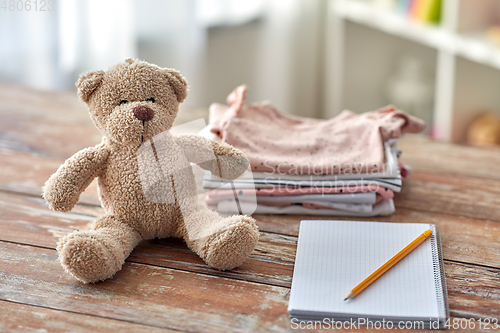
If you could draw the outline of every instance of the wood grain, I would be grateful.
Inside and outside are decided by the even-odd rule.
[[[131,262],[142,263],[212,275],[282,287],[290,288],[291,285],[297,241],[295,237],[272,234],[261,232],[259,241],[255,249],[248,259],[240,266],[235,269],[228,271],[218,271],[209,267],[195,254],[188,249],[182,240],[175,239],[171,239],[148,241],[143,242],[135,249],[127,260]]]
[[[216,274],[222,276],[286,287],[290,286],[296,247],[297,237],[261,232],[260,240],[250,259],[236,270],[221,273],[208,267],[197,255],[190,251],[182,240],[170,239],[144,241],[136,248],[128,260],[134,262],[139,262],[179,269],[189,270],[207,274]],[[48,210],[42,199],[37,198],[11,195],[0,193],[0,230],[1,228],[0,240],[54,249],[59,238],[77,229],[85,229],[90,221],[96,219],[94,214],[102,212],[99,208],[80,206],[72,213],[58,213]]]
[[[102,208],[77,205],[73,212],[67,213],[59,213],[50,211],[41,198],[7,194],[0,192],[0,225],[3,231],[0,235],[0,239],[10,241],[46,247],[54,248],[58,238],[76,229],[84,229],[87,224],[103,213]],[[375,220],[393,222],[431,223],[437,225],[441,233],[444,258],[449,260],[472,263],[500,268],[500,223],[496,222],[437,214],[432,214],[404,209],[398,209],[396,213],[388,217],[368,218],[363,220]],[[256,217],[262,236],[256,251],[254,255],[267,256],[272,256],[273,260],[280,260],[289,265],[293,264],[295,252],[296,237],[289,236],[297,236],[300,220],[311,218],[304,216],[280,216],[258,215]],[[175,252],[179,246],[171,247],[168,240],[161,240],[156,242]],[[178,245],[184,247],[183,243],[179,241]],[[152,260],[158,257],[152,257],[147,260]],[[335,219],[331,217],[326,219]]]
[[[443,255],[445,259],[463,262],[468,262],[500,268],[500,223],[492,221],[453,216],[412,210],[403,208],[398,208],[395,213],[389,216],[365,218],[356,218],[356,220],[365,221],[399,222],[416,223],[429,223],[434,224],[439,228],[442,241]],[[270,232],[281,232],[290,235],[298,235],[300,219],[312,219],[308,216],[292,216],[286,215],[280,216],[258,215],[255,216],[260,229]],[[352,218],[340,217],[312,217],[315,219],[338,220],[352,220]]]
[[[100,135],[94,127],[89,118],[85,105],[77,99],[76,92],[58,93],[35,90],[4,83],[0,85],[0,114],[2,115],[0,144],[1,150],[40,152],[45,155],[49,154],[68,157],[80,149],[97,144],[100,140]],[[423,136],[408,135],[400,140],[399,147],[403,152],[402,159],[416,170],[449,175],[500,180],[500,147],[488,147],[457,145],[434,142]],[[180,111],[179,120],[183,122],[193,119],[186,114],[193,114],[192,110]],[[88,136],[74,136],[81,131],[94,134]],[[196,117],[206,117],[206,112],[196,111]],[[33,136],[25,131],[29,129],[34,130],[37,135]],[[65,138],[61,143],[56,140],[61,137]]]
[[[0,238],[0,331],[144,331],[256,332],[261,331],[292,332],[286,309],[293,270],[299,224],[301,219],[311,219],[311,216],[256,216],[261,236],[255,251],[241,267],[228,272],[221,272],[210,268],[180,240],[167,239],[142,242],[133,252],[122,269],[113,279],[93,285],[82,285],[65,273],[59,263],[55,249],[58,238],[74,230],[86,228],[88,222],[103,214],[94,182],[81,197],[80,203],[71,213],[57,213],[49,211],[40,195],[43,184],[65,159],[81,149],[99,143],[102,137],[90,121],[85,105],[77,100],[75,92],[59,93],[43,92],[0,83]],[[460,318],[500,318],[500,156],[500,148],[461,146],[433,142],[422,136],[408,136],[399,141],[403,160],[413,166],[414,174],[395,198],[396,212],[390,216],[354,220],[433,223],[440,227],[451,315]],[[176,124],[206,116],[206,110],[184,110],[180,112]]]
[[[445,274],[447,278],[447,286],[451,315],[468,318],[480,318],[484,316],[492,318],[496,318],[500,321],[500,270],[496,268],[479,267],[469,264],[445,262]]]
[[[257,331],[261,330],[276,331],[287,327],[289,322],[286,310],[288,289],[280,287],[189,272],[148,265],[127,262],[122,270],[117,273],[113,279],[97,284],[83,285],[77,282],[64,272],[58,261],[56,251],[28,246],[0,242],[0,279],[3,283],[0,294],[1,299],[27,304],[50,307],[62,310],[94,315],[148,325],[188,331],[217,332],[226,332],[230,330],[238,330]]]
[[[4,282],[0,294],[1,299],[27,304],[99,316],[141,324],[180,330],[212,331],[238,330],[257,331],[283,331],[290,328],[286,308],[290,289],[228,278],[130,262],[112,279],[98,284],[82,285],[63,272],[54,250],[0,242],[0,279]],[[446,262],[445,268],[448,284],[450,309],[452,314],[471,318],[498,317],[500,306],[500,270]]]
[[[64,162],[64,158],[56,158],[33,154],[24,152],[25,153],[6,151],[8,152],[0,152],[0,190],[37,196],[41,196],[42,191],[42,187],[48,179],[58,168]],[[80,197],[80,202],[92,205],[100,206],[100,201],[98,197],[97,186],[95,179]]]
[[[0,125],[0,152],[23,152],[35,155],[55,157],[65,159],[84,148],[101,143],[102,135],[92,123],[86,105],[78,100],[76,92],[57,93],[53,92],[44,92],[12,85],[0,84],[0,114],[2,118]],[[206,109],[194,108],[184,108],[182,105],[174,126],[192,120],[206,117],[208,113]]]
[[[461,176],[453,176],[436,173],[431,173],[415,170],[410,180],[405,182],[401,193],[396,193],[395,198],[396,211],[402,208],[423,211],[495,221],[500,221],[500,180],[489,180],[481,178],[473,178]],[[42,186],[52,173],[63,163],[64,159],[17,152],[0,152],[0,189],[36,195],[40,195]],[[100,205],[97,190],[96,181],[81,195],[80,202],[93,205]]]
[[[415,170],[430,173],[437,173],[443,175],[476,178],[481,178],[487,180],[500,180],[500,146],[479,146],[450,144],[439,142],[435,142],[424,136],[409,135],[399,140],[398,146],[402,153],[401,159]]]
[[[249,260],[238,269],[228,272],[220,272],[207,266],[179,240],[155,240],[141,243],[134,251],[128,260],[130,264],[144,264],[212,276],[216,278],[229,278],[242,281],[249,281],[279,287],[290,288],[296,244],[296,237],[284,235],[262,232],[259,244]],[[0,239],[15,242],[27,242],[34,245],[54,248],[57,238],[76,228],[81,228],[93,217],[86,214],[97,208],[82,207],[79,213],[62,213],[56,216],[45,208],[42,199],[0,194],[2,209],[1,222],[3,232]],[[450,296],[450,305],[455,314],[475,317],[497,315],[493,310],[500,305],[495,289],[498,285],[499,269],[452,262],[446,262],[446,270],[449,290],[454,292],[455,302]],[[480,297],[485,297],[486,308],[467,312],[461,304],[473,304],[484,301]],[[469,240],[477,242],[474,246],[464,242],[463,248],[468,249],[485,244],[477,241],[478,237],[471,236]],[[475,262],[479,261],[481,252],[485,253],[490,244],[482,251],[476,250]],[[51,269],[58,272],[61,276],[66,275],[59,265]],[[444,245],[451,231],[442,231]],[[442,230],[447,227],[460,229],[455,222],[447,226],[441,225]],[[478,225],[469,225],[470,231],[479,229]],[[449,258],[444,247],[445,258]],[[476,224],[486,222],[478,220]],[[470,308],[479,309],[475,306]]]
[[[472,218],[496,221],[500,221],[500,181],[494,179],[490,180],[475,178],[468,178],[460,176],[453,176],[416,171],[410,181],[404,184],[402,192],[395,195],[395,206],[398,208],[402,207],[410,209],[432,212],[443,213],[450,215],[470,217]]]
[[[84,104],[77,101],[76,94],[43,94],[39,92],[23,89],[9,87],[0,92],[0,113],[3,119],[0,126],[0,189],[40,195],[42,185],[64,160],[82,148],[95,145],[100,141],[101,135],[95,128],[89,118]],[[409,136],[402,139],[400,143],[406,162],[413,166],[414,172],[411,180],[404,183],[402,193],[396,194],[396,207],[482,219],[500,221],[500,148],[458,146],[432,142],[422,136]],[[82,195],[80,202],[99,206],[95,181]],[[30,95],[26,102],[22,97]],[[184,116],[183,121],[187,121],[190,117]],[[203,114],[197,111],[198,116]]]
[[[39,306],[34,306],[6,301],[0,301],[0,331],[13,333],[17,332],[21,333],[52,332],[50,333],[67,332],[93,332],[97,333],[120,332],[155,333],[159,333],[176,332],[171,330],[152,326],[140,325],[125,321],[110,319],[94,315],[86,315]]]

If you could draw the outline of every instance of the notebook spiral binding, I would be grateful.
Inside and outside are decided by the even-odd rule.
[[[437,226],[432,225],[433,233],[430,240],[432,243],[432,248],[433,266],[435,274],[434,279],[436,284],[437,300],[441,318],[449,318],[449,310],[447,293],[447,289],[445,277],[443,261],[441,244],[439,230]],[[444,308],[444,313],[442,312]]]

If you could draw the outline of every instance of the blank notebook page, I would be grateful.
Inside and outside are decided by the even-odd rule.
[[[426,224],[365,222],[343,221],[301,221],[298,246],[288,311],[352,314],[357,316],[406,317],[436,317],[440,315],[435,279],[432,249],[432,243],[429,238],[353,299],[344,302],[345,297],[352,289],[426,230],[431,229],[435,238],[435,226]]]

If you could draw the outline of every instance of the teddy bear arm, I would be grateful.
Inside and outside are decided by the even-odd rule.
[[[226,179],[231,180],[235,179],[244,173],[248,168],[249,162],[245,155],[239,150],[226,143],[221,143],[197,135],[189,134],[187,135],[181,135],[177,137],[178,142],[183,149],[189,162],[197,164],[202,168],[209,171],[216,176]]]
[[[52,210],[65,212],[70,210],[75,206],[79,199],[80,194],[89,186],[92,181],[104,168],[108,156],[108,152],[101,143],[100,145],[83,149],[65,161],[51,177],[47,181],[43,189],[43,196]]]
[[[226,143],[219,143],[213,140],[211,140],[213,150],[217,159],[219,174],[215,174],[224,179],[232,180],[237,178],[243,174],[247,170],[250,165],[249,161],[246,157],[243,152]]]

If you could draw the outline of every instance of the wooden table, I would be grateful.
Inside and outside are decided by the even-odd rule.
[[[240,268],[227,272],[220,272],[208,267],[180,241],[171,239],[142,242],[133,252],[121,271],[112,279],[98,284],[82,285],[64,272],[59,263],[55,248],[58,238],[76,229],[80,229],[103,213],[98,200],[94,183],[82,196],[80,202],[71,213],[57,213],[49,210],[40,195],[42,185],[64,160],[80,149],[99,143],[101,134],[91,124],[84,104],[77,101],[76,93],[57,93],[43,92],[2,84],[0,88],[0,331],[68,331],[119,332],[192,331],[222,332],[233,331],[292,331],[286,310],[292,277],[299,222],[308,216],[256,216],[260,230],[260,240],[253,254]],[[401,140],[402,158],[414,168],[414,174],[395,198],[396,212],[392,216],[368,220],[435,223],[441,231],[451,315],[460,318],[500,318],[500,149],[472,147],[435,143],[418,136],[409,136]]]

